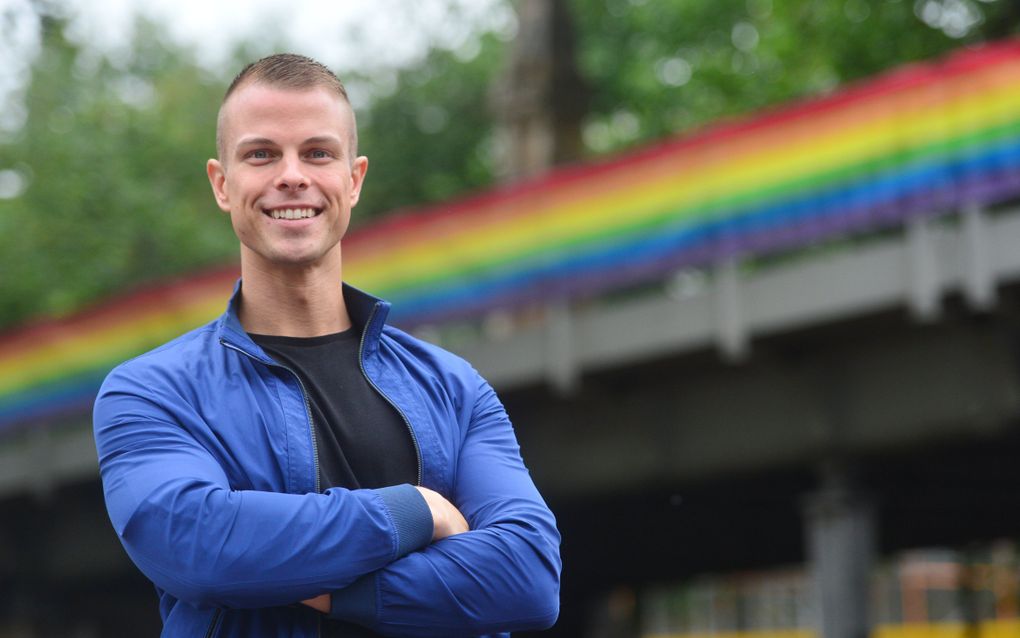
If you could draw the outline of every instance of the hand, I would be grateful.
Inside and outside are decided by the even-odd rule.
[[[314,598],[302,601],[303,604],[312,608],[322,613],[327,614],[331,611],[331,600],[329,594],[322,594]]]
[[[466,532],[470,529],[466,520],[458,509],[439,493],[424,487],[416,486],[425,499],[432,513],[434,526],[433,541],[437,541],[452,535]]]

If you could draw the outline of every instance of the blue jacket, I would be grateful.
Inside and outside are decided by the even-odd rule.
[[[318,493],[315,445],[304,392],[295,374],[272,361],[245,333],[235,313],[240,283],[225,314],[215,321],[114,369],[102,386],[94,408],[94,428],[107,507],[112,523],[131,559],[157,585],[165,636],[318,636],[319,613],[294,602],[333,591],[331,616],[362,624],[385,635],[430,636],[481,635],[548,627],[558,617],[559,537],[554,518],[528,476],[508,416],[490,386],[464,360],[384,324],[389,305],[345,285],[344,294],[352,321],[362,328],[361,367],[368,380],[404,415],[418,450],[420,483],[443,494],[462,511],[472,530],[431,544],[432,520],[426,504],[412,485],[353,490],[335,488]]]

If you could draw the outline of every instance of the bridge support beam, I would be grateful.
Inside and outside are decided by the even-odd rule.
[[[739,263],[734,257],[717,266],[715,274],[716,286],[715,309],[716,335],[717,343],[724,360],[736,364],[746,359],[749,353],[749,337],[746,319],[742,302]]]
[[[579,387],[579,371],[576,359],[574,342],[575,338],[572,316],[569,305],[565,303],[550,303],[547,307],[546,338],[547,337],[545,353],[547,368],[547,378],[553,389],[561,396],[566,397],[572,395]]]
[[[866,638],[870,633],[869,588],[871,571],[875,550],[875,527],[874,510],[867,496],[848,487],[841,472],[833,472],[826,480],[822,488],[807,499],[805,513],[809,563],[814,585],[818,626],[821,638]]]
[[[978,206],[971,205],[964,208],[962,212],[961,236],[964,246],[963,292],[966,300],[975,311],[989,312],[997,302],[995,271],[995,265],[992,261],[993,253],[990,244],[991,240],[987,214]]]
[[[941,314],[941,280],[935,234],[931,220],[925,217],[920,216],[909,219],[906,226],[906,238],[907,256],[906,272],[908,284],[908,305],[912,314],[917,321],[927,323],[937,320]]]

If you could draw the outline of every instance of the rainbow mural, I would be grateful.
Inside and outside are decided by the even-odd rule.
[[[575,298],[658,278],[680,267],[792,249],[821,240],[894,226],[913,216],[947,213],[969,204],[986,205],[1020,197],[1020,41],[1007,41],[957,53],[941,61],[904,67],[829,95],[758,116],[722,124],[600,163],[559,169],[539,179],[497,189],[456,202],[394,216],[352,233],[344,242],[345,272],[351,283],[393,301],[393,320],[405,326],[476,315],[497,308],[555,298]],[[112,366],[217,316],[222,311],[238,271],[231,267],[134,292],[67,319],[42,321],[0,336],[0,432],[21,424],[65,418],[88,408],[103,377]]]

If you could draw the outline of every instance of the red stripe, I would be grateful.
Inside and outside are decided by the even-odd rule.
[[[64,318],[37,319],[31,324],[0,334],[0,358],[12,357],[16,352],[36,348],[40,345],[66,337],[104,328],[149,314],[165,313],[169,309],[183,305],[221,288],[228,294],[239,273],[237,265],[217,267],[200,273],[180,276],[144,287],[97,304]]]

